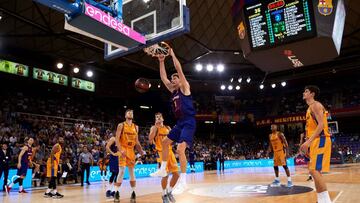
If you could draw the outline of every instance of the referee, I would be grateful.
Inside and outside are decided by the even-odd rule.
[[[78,170],[82,169],[81,170],[81,185],[82,187],[84,182],[85,170],[87,175],[86,179],[86,182],[89,186],[90,184],[89,180],[90,172],[90,166],[93,165],[93,160],[94,160],[92,155],[88,150],[87,146],[85,146],[83,147],[83,151],[80,155],[78,163]]]

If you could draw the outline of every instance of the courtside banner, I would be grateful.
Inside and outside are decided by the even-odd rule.
[[[150,177],[150,174],[156,171],[158,167],[158,164],[139,164],[135,166],[135,177],[139,178],[142,177]],[[90,168],[90,175],[89,180],[90,182],[99,181],[101,180],[101,172],[98,166],[93,166],[91,167]],[[204,166],[203,162],[195,162],[195,172],[203,172],[204,170]],[[124,177],[124,179],[129,179],[129,174],[128,169],[126,166]],[[111,175],[111,172],[109,171],[109,167],[107,167],[107,174],[106,179],[109,179]],[[190,165],[188,163],[187,169],[187,173],[191,173],[190,169]],[[179,165],[179,169],[180,171],[180,167]],[[86,180],[87,179],[83,180],[86,181]]]
[[[225,169],[238,168],[258,167],[273,167],[274,163],[273,159],[260,159],[256,160],[229,160],[224,162],[224,167]],[[294,159],[295,158],[288,158],[287,161],[287,165],[290,166],[295,166]],[[221,167],[220,166],[220,162],[217,162],[217,168]]]
[[[23,187],[26,188],[30,188],[32,185],[32,169],[28,169],[27,172],[25,179],[23,181]],[[8,184],[13,183],[15,181],[18,176],[16,175],[17,173],[17,169],[10,169],[9,172],[7,183]],[[0,181],[0,188],[3,188],[4,178],[4,174],[2,174]],[[13,189],[18,189],[19,185],[20,184],[14,184]]]

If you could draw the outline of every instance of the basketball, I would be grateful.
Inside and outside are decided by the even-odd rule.
[[[150,80],[148,80],[144,78],[140,78],[136,80],[135,83],[135,89],[140,93],[144,93],[148,91],[150,89],[151,85],[149,81]]]

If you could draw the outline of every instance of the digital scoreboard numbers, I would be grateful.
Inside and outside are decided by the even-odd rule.
[[[268,48],[283,44],[300,40],[316,36],[316,32],[311,0],[264,0],[260,1],[253,1],[254,3],[250,5],[246,5],[244,10],[246,25],[247,23],[247,32],[249,35],[250,43],[253,50]]]

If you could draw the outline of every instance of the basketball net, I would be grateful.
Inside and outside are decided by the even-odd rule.
[[[144,52],[150,56],[154,57],[158,57],[162,55],[166,57],[167,56],[169,55],[170,47],[167,43],[163,42],[159,42],[161,43],[155,44],[153,45],[143,49]]]

